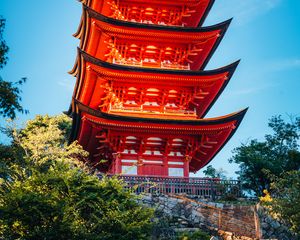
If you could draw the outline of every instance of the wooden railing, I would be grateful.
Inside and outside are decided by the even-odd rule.
[[[183,194],[197,196],[205,198],[209,198],[213,199],[225,197],[241,197],[242,193],[240,182],[236,180],[223,180],[215,178],[187,178],[165,177],[141,176],[131,176],[121,175],[117,177],[124,181],[126,187],[132,189],[136,194],[145,193],[172,194]]]

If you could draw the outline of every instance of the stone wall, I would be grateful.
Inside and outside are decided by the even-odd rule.
[[[167,219],[169,227],[173,229],[195,229],[199,228],[218,233],[217,235],[222,236],[222,239],[231,240],[244,239],[267,239],[290,240],[296,239],[289,233],[288,229],[278,222],[267,215],[265,211],[259,210],[259,206],[244,206],[209,202],[204,200],[195,200],[182,196],[174,195],[170,196],[160,195],[150,195],[143,195],[140,201],[144,204],[151,207],[156,206],[157,212],[162,213],[161,218]]]
[[[268,214],[267,210],[261,207],[258,210],[261,228],[261,234],[263,239],[268,239],[289,240],[293,240],[300,239],[300,238],[298,238],[289,231],[288,227],[284,225],[285,224],[273,218]]]

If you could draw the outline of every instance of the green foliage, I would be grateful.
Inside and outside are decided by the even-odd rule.
[[[3,33],[5,26],[5,19],[3,19],[0,15],[0,69],[4,67],[3,66],[7,63],[7,57],[6,55],[9,49],[5,42],[3,38]]]
[[[26,110],[22,107],[20,103],[22,99],[20,95],[22,92],[20,88],[20,86],[24,84],[26,82],[26,78],[22,78],[22,79],[16,82],[12,82],[4,81],[0,76],[0,115],[14,119],[15,119],[16,115],[16,111],[17,112],[28,114],[28,110]]]
[[[27,122],[26,128],[18,132],[12,131],[15,142],[18,142],[20,146],[24,149],[26,155],[35,166],[39,166],[46,170],[50,165],[63,161],[71,163],[69,164],[81,165],[79,160],[85,159],[88,155],[76,141],[69,145],[67,139],[71,130],[71,122],[68,116],[62,115],[52,117],[46,116],[36,116],[36,118]]]
[[[151,210],[144,209],[137,204],[130,192],[126,191],[117,179],[110,179],[106,178],[100,181],[94,176],[90,176],[76,168],[70,169],[68,165],[58,163],[51,170],[45,173],[35,172],[28,178],[14,181],[8,191],[2,194],[0,204],[1,219],[4,227],[3,232],[4,239],[114,239],[147,239],[151,226],[150,222]]]
[[[290,171],[292,172],[287,172],[283,174],[278,178],[274,179],[271,188],[273,191],[272,197],[273,196],[271,203],[270,201],[271,211],[279,216],[291,226],[291,230],[296,233],[300,234],[300,171]]]
[[[14,82],[5,81],[0,76],[0,116],[7,117],[14,119],[16,116],[16,112],[27,113],[28,113],[28,110],[26,110],[22,107],[20,103],[22,99],[20,95],[22,91],[21,92],[20,86],[24,84],[26,82],[26,78],[23,78],[18,81]],[[7,59],[7,54],[9,49],[6,44],[3,38],[3,33],[5,26],[5,19],[3,19],[0,15],[0,69],[1,69],[6,65],[8,58]]]
[[[8,146],[0,145],[0,239],[118,239],[122,240],[133,239],[148,239],[151,231],[153,211],[137,204],[136,196],[124,188],[123,183],[115,178],[104,178],[100,181],[97,176],[90,174],[89,169],[81,164],[80,160],[86,158],[87,154],[77,143],[67,146],[66,136],[69,132],[71,124],[69,119],[62,115],[56,117],[38,116],[33,120],[29,121],[24,129],[17,131],[13,128],[9,131],[13,139],[12,145]]]
[[[300,137],[300,119],[296,118],[290,122],[286,122],[279,116],[274,116],[269,123],[269,127],[273,130],[273,134],[266,135],[264,141],[252,140],[247,144],[243,144],[235,149],[234,150],[234,156],[229,161],[239,164],[240,170],[238,171],[239,177],[243,184],[243,187],[247,190],[254,191],[257,196],[261,196],[264,190],[270,190],[271,179],[270,175],[280,176],[283,172],[297,170],[300,168],[300,154],[298,141]]]
[[[177,239],[180,240],[209,240],[210,238],[210,236],[206,233],[205,233],[200,230],[193,232],[184,232],[180,234],[179,235]]]
[[[221,168],[219,169],[215,169],[217,168],[212,167],[212,165],[208,165],[206,169],[202,172],[204,173],[206,177],[215,178],[226,179],[226,175],[225,177],[226,171]]]

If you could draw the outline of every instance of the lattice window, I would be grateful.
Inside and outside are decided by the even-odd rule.
[[[122,174],[127,175],[137,175],[137,171],[138,172],[137,166],[122,166]]]
[[[184,169],[182,168],[169,168],[168,171],[168,176],[171,177],[184,177]]]

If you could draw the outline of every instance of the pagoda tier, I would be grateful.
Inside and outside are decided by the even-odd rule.
[[[103,112],[120,115],[141,116],[153,118],[194,119],[203,117],[221,93],[231,78],[239,62],[237,62],[225,67],[216,70],[206,71],[184,71],[176,70],[156,69],[125,66],[108,63],[97,59],[78,49],[78,54],[77,63],[72,72],[77,78],[73,98],[94,109]]]
[[[103,113],[90,108],[77,101],[73,101],[76,111],[73,115],[73,132],[72,140],[78,139],[79,143],[90,153],[90,161],[102,171],[111,174],[122,174],[165,176],[188,177],[190,172],[195,172],[210,162],[235,132],[245,114],[246,110],[227,116],[213,119],[191,120],[168,120],[128,117],[112,115]],[[103,159],[107,160],[104,164],[101,160]]]
[[[96,11],[108,17],[120,20],[134,22],[162,25],[181,26],[194,27],[201,26],[213,4],[214,0],[152,0],[148,2],[140,0],[79,0],[84,4]]]
[[[85,6],[83,10],[83,18],[79,30],[74,36],[78,37],[81,41],[80,48],[94,57],[107,62],[122,65],[128,65],[146,68],[180,69],[187,70],[198,70],[204,68],[223,37],[231,21],[231,19],[215,26],[200,28],[191,28],[164,26],[135,23],[118,20],[106,17]]]

